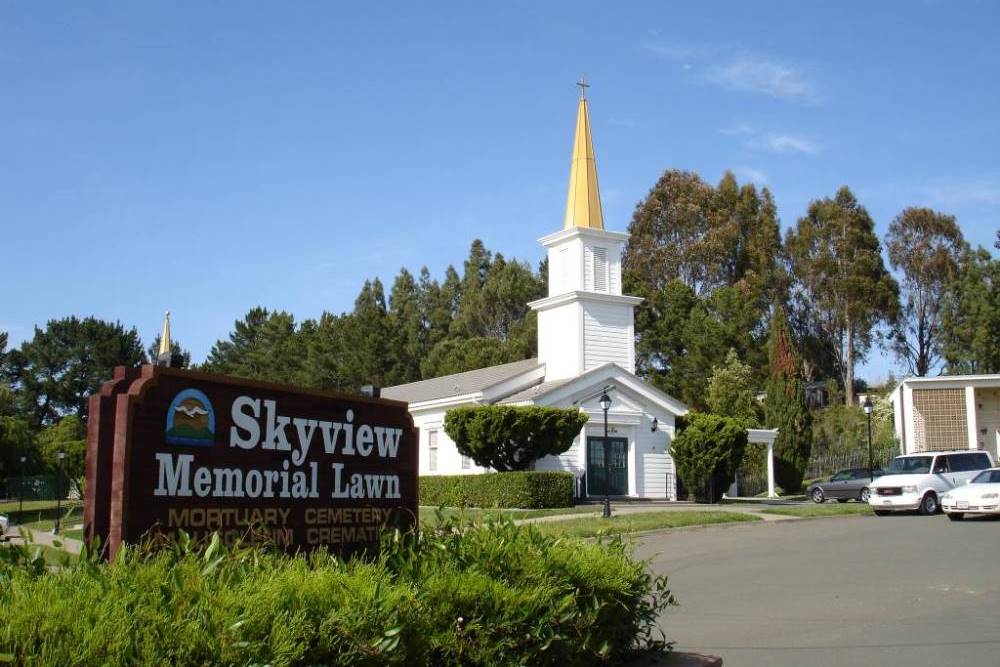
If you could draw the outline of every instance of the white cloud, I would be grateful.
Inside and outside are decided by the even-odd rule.
[[[795,135],[774,133],[769,133],[765,135],[753,136],[744,142],[745,146],[753,150],[784,154],[798,153],[803,154],[816,154],[820,148],[812,141]]]
[[[677,63],[685,70],[715,85],[731,90],[759,94],[791,102],[815,102],[818,98],[818,92],[813,82],[809,80],[801,67],[781,61],[773,57],[743,52],[738,54],[733,48],[718,47],[692,46],[680,42],[665,40],[654,34],[640,42],[641,47],[661,58]]]
[[[754,129],[749,125],[744,123],[740,123],[734,126],[720,129],[719,132],[724,135],[729,136],[745,136],[754,134]]]
[[[640,42],[642,48],[661,57],[671,60],[678,61],[684,61],[687,70],[690,66],[689,62],[701,55],[701,49],[685,45],[656,38],[647,38]]]
[[[788,101],[805,101],[814,100],[816,93],[814,87],[805,77],[799,68],[770,59],[751,56],[743,56],[726,64],[711,67],[708,74],[709,80],[719,85],[733,90],[761,94]]]
[[[733,169],[734,174],[743,180],[748,180],[759,186],[765,186],[768,182],[768,177],[766,173],[760,170],[748,167],[737,167]]]
[[[720,129],[718,133],[733,137],[742,137],[742,145],[751,150],[785,154],[799,153],[806,154],[814,154],[819,152],[819,146],[814,142],[803,137],[785,133],[770,132],[766,133],[758,131],[750,125],[745,123],[738,123],[732,126]]]
[[[927,188],[927,194],[937,203],[953,206],[966,204],[995,206],[1000,204],[1000,179],[981,179],[962,183],[935,184]]]

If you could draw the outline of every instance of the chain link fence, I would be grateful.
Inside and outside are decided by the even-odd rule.
[[[868,468],[869,464],[868,451],[865,449],[839,453],[829,453],[811,458],[807,466],[804,478],[805,480],[827,477],[842,469],[859,468]],[[894,457],[899,454],[898,447],[874,449],[872,453],[872,460],[875,469],[884,469]]]
[[[830,453],[812,457],[807,465],[803,478],[804,482],[814,479],[828,477],[840,470],[855,468],[867,468],[869,464],[868,451],[865,449],[846,452]],[[751,464],[745,462],[736,472],[736,481],[740,497],[750,497],[766,494],[767,489],[767,480],[766,463],[755,462]],[[873,449],[872,456],[875,469],[884,469],[899,452],[896,447]],[[785,489],[786,494],[790,490]]]
[[[0,498],[5,498],[9,501],[20,500],[31,501],[63,499],[71,498],[79,495],[75,487],[65,475],[33,475],[27,476],[9,477],[0,481]]]

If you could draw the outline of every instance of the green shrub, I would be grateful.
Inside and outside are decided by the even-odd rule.
[[[503,508],[515,508],[528,509],[566,507],[574,505],[574,476],[569,472],[548,472],[522,471],[469,475],[421,476],[419,482],[419,504],[428,506]]]
[[[653,578],[622,541],[597,544],[547,537],[533,527],[504,522],[463,526],[448,522],[435,531],[387,537],[381,557],[372,562],[339,560],[324,553],[295,557],[246,548],[227,549],[216,539],[204,550],[181,546],[154,554],[127,547],[111,565],[86,558],[55,572],[31,560],[22,547],[0,550],[0,660],[27,665],[252,665],[576,665],[619,664],[640,648],[660,649],[664,644],[655,619],[673,600],[662,577]]]
[[[699,413],[688,413],[685,428],[674,438],[671,449],[678,473],[685,486],[696,499],[701,501],[716,502],[733,480],[736,470],[743,458],[748,438],[745,427],[740,420],[711,414]]]
[[[461,407],[448,410],[445,416],[445,431],[454,442],[459,452],[472,458],[478,465],[500,471],[528,470],[534,461],[549,455],[559,455],[568,450],[589,418],[587,414],[575,409],[529,406],[487,405]]]

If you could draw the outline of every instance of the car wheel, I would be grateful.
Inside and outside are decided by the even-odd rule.
[[[934,515],[938,510],[938,501],[936,495],[930,491],[922,498],[919,510],[920,514],[925,515]]]
[[[864,503],[868,503],[870,498],[870,489],[866,487],[861,490],[859,497],[860,502]]]
[[[956,512],[952,513],[947,513],[948,518],[953,521],[960,521],[964,519],[964,514],[960,512]]]
[[[812,499],[814,503],[822,503],[826,500],[822,490],[817,488],[812,491],[811,495],[811,499]]]
[[[887,510],[874,510],[874,514],[877,516],[887,516],[890,512]]]

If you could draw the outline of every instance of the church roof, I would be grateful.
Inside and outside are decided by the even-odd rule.
[[[550,392],[572,381],[577,378],[565,378],[563,379],[546,382],[533,386],[504,398],[500,403],[505,404],[515,404],[525,402],[530,402],[537,398]]]
[[[581,94],[578,106],[577,121],[571,165],[564,228],[569,229],[577,227],[604,229],[602,211],[597,177],[596,160],[592,141],[587,100],[583,92],[587,84],[581,80]]]
[[[540,365],[536,358],[524,360],[406,384],[382,388],[381,397],[413,403],[429,401],[477,393],[531,371],[538,369]]]

